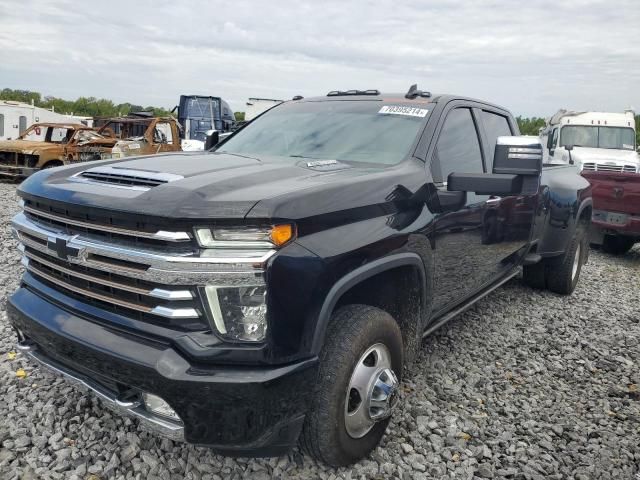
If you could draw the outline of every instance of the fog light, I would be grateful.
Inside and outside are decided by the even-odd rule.
[[[232,340],[249,341],[255,342],[264,340],[266,336],[267,326],[266,286],[223,287],[207,286],[205,290],[216,328],[221,335]]]
[[[161,398],[155,395],[148,393],[144,392],[142,396],[146,409],[150,412],[170,419],[179,421],[181,420],[177,413],[170,407],[168,403]]]

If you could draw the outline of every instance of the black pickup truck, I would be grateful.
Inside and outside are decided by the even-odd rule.
[[[299,444],[314,457],[334,466],[353,463],[376,447],[390,421],[404,367],[415,360],[422,338],[522,271],[525,283],[562,294],[572,293],[588,253],[587,231],[592,211],[590,187],[573,166],[543,168],[541,145],[529,137],[520,137],[516,122],[507,110],[481,101],[420,91],[413,87],[406,94],[384,95],[375,90],[332,92],[328,96],[291,101],[273,108],[207,152],[170,154],[69,166],[36,173],[18,188],[23,210],[11,221],[27,268],[19,288],[10,299],[8,309],[22,352],[98,395],[110,406],[165,435],[234,455],[278,455]]]

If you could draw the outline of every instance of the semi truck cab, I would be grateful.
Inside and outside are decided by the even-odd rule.
[[[579,166],[580,170],[591,171],[618,172],[635,173],[640,172],[640,158],[636,152],[634,111],[630,110],[620,113],[598,112],[580,112],[561,110],[550,118],[540,134],[542,144],[546,145],[544,159],[544,163],[565,165],[573,163]]]

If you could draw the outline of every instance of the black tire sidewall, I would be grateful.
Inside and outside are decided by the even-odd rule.
[[[325,402],[324,408],[313,405],[309,414],[309,421],[316,422],[315,430],[320,438],[309,439],[316,442],[322,460],[334,466],[343,466],[356,462],[377,447],[391,418],[376,423],[370,431],[360,439],[353,438],[346,431],[344,413],[350,379],[356,364],[367,349],[378,343],[385,345],[390,352],[393,372],[401,379],[403,363],[403,351],[402,336],[398,325],[389,314],[377,308],[363,305],[351,305],[341,309],[333,316],[331,325],[327,333],[325,346],[322,351],[318,387],[323,392],[321,396],[316,395],[313,402],[318,401]],[[323,418],[312,418],[321,411]]]
[[[559,259],[552,260],[547,266],[546,275],[547,285],[550,290],[556,293],[563,294],[571,294],[574,290],[579,280],[583,264],[588,255],[589,242],[585,230],[578,225],[566,251]],[[580,248],[577,271],[574,278],[572,274],[573,264],[578,244]]]

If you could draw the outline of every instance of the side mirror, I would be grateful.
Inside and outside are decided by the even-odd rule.
[[[493,164],[493,174],[507,174],[539,176],[542,170],[543,149],[538,137],[530,136],[502,136],[497,138]]]
[[[219,132],[215,130],[207,132],[207,133],[205,141],[204,148],[205,151],[209,150],[219,143]]]
[[[538,137],[524,136],[505,136],[497,138],[493,164],[493,173],[489,174],[481,173],[451,173],[447,180],[447,191],[455,191],[474,192],[479,195],[516,195],[537,192],[542,165],[543,149]]]
[[[573,150],[574,146],[572,145],[565,145],[564,148],[568,151],[569,159],[569,164],[573,165],[574,164],[574,160],[572,159],[571,152]]]

